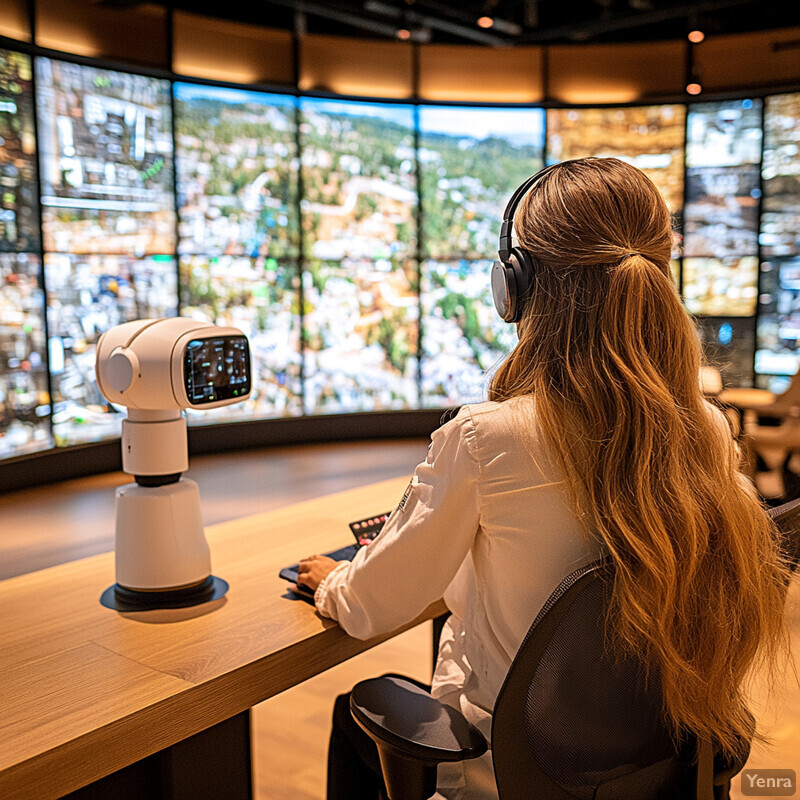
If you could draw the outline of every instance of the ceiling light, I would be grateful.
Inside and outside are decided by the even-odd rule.
[[[407,29],[398,29],[396,33],[397,38],[404,41],[410,39],[411,35],[410,31]]]
[[[482,28],[490,28],[494,25],[494,21],[491,17],[487,16],[481,16],[477,21],[478,26]]]
[[[702,91],[702,85],[698,82],[691,82],[686,87],[686,92],[691,95],[699,95]]]
[[[705,38],[705,34],[700,30],[695,29],[688,33],[688,40],[694,44],[698,44],[702,42]]]

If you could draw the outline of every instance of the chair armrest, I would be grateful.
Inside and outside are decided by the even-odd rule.
[[[459,711],[441,703],[415,684],[398,676],[386,675],[358,683],[351,692],[350,705],[354,720],[380,745],[387,746],[397,754],[405,758],[436,764],[446,761],[459,761],[478,757],[487,751],[487,742],[479,730],[469,723]]]
[[[356,684],[350,695],[350,708],[355,721],[376,743],[389,800],[426,800],[436,794],[437,764],[446,761],[459,761],[480,756],[487,750],[487,743],[480,731],[469,723],[460,712],[439,702],[426,691],[408,680],[396,675],[385,675]]]

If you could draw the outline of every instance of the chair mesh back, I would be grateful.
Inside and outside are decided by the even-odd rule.
[[[553,780],[581,798],[592,798],[596,787],[620,775],[637,770],[674,754],[674,745],[661,720],[661,684],[653,677],[645,688],[641,671],[631,659],[614,659],[604,653],[605,641],[603,607],[604,584],[598,580],[589,584],[574,601],[568,614],[560,621],[532,677],[527,695],[525,729],[526,740],[541,767]]]
[[[633,660],[606,654],[605,610],[610,592],[611,566],[597,564],[574,573],[562,583],[537,619],[516,656],[494,710],[493,745],[498,786],[511,785],[508,797],[519,796],[512,787],[517,778],[503,779],[501,770],[540,773],[555,785],[551,794],[543,793],[536,797],[571,797],[587,800],[600,796],[626,796],[615,789],[605,794],[597,789],[605,784],[622,788],[627,776],[639,775],[633,783],[637,800],[661,796],[659,787],[683,770],[683,762],[662,720],[661,684],[654,675],[646,683],[640,666]]]

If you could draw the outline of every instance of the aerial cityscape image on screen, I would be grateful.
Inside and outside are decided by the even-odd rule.
[[[94,373],[95,344],[104,331],[130,319],[178,314],[243,330],[251,343],[254,390],[246,402],[188,418],[192,425],[309,415],[449,407],[485,399],[488,379],[516,341],[515,330],[494,314],[488,279],[504,207],[515,187],[546,164],[589,155],[619,157],[645,170],[663,194],[675,221],[672,273],[689,312],[695,315],[707,360],[721,368],[724,384],[781,389],[800,365],[800,93],[597,108],[391,101],[272,91],[191,79],[172,80],[73,59],[0,51],[0,459],[116,437],[124,412],[98,394]]]

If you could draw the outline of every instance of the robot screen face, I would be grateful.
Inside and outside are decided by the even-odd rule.
[[[193,406],[200,406],[246,396],[250,392],[251,384],[250,355],[248,341],[245,336],[234,336],[204,337],[190,339],[185,348],[183,373],[186,396]]]

